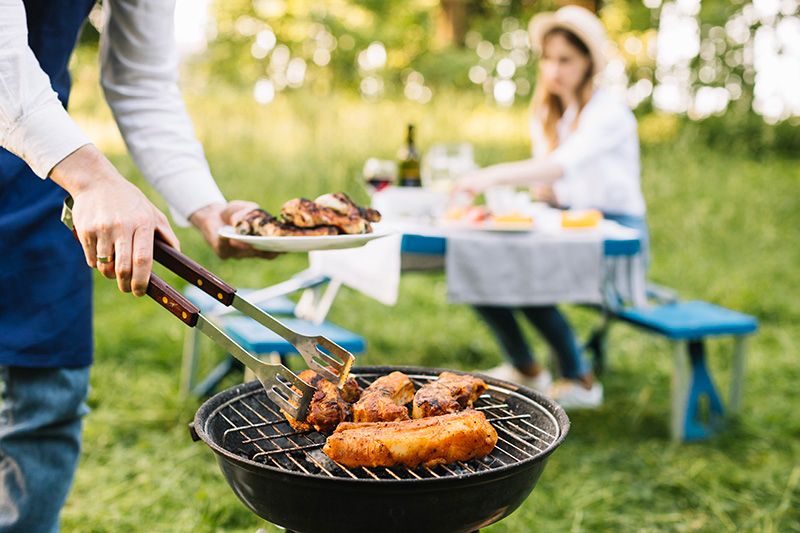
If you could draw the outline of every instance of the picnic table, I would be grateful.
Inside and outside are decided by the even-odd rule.
[[[343,284],[387,305],[397,303],[401,274],[409,271],[436,270],[445,272],[449,302],[456,303],[513,306],[579,303],[603,306],[622,298],[637,305],[646,301],[644,261],[638,232],[605,219],[595,228],[540,231],[509,232],[485,231],[450,226],[423,219],[397,219],[381,222],[381,231],[391,230],[391,235],[371,242],[361,248],[313,252],[309,254],[310,271],[330,278],[334,292]]]

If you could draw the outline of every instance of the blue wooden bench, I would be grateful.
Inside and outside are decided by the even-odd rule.
[[[196,305],[242,347],[255,355],[267,357],[286,365],[288,356],[297,353],[292,345],[279,336],[248,317],[237,313],[221,314],[226,310],[223,306],[194,286],[188,286],[184,291],[184,295]],[[363,353],[366,345],[364,338],[345,329],[328,322],[317,323],[312,320],[296,318],[296,305],[284,295],[277,295],[257,303],[260,308],[277,317],[290,328],[307,335],[322,335],[354,354]],[[236,359],[229,355],[198,383],[197,370],[199,359],[199,345],[200,337],[194,328],[190,328],[186,334],[183,356],[183,372],[181,387],[183,394],[189,393],[201,397],[209,396],[225,377],[242,366]],[[287,285],[292,289],[311,289],[327,282],[324,277],[306,278],[300,283]],[[255,294],[260,291],[241,289],[242,295]]]
[[[606,312],[607,325],[594,333],[587,346],[595,355],[596,367],[602,371],[605,354],[605,337],[611,320],[623,321],[643,330],[667,338],[673,345],[673,360],[675,367],[672,389],[672,411],[671,432],[675,441],[690,441],[708,438],[720,428],[726,417],[725,409],[706,363],[705,340],[712,337],[729,336],[734,338],[732,370],[728,401],[727,414],[736,414],[740,411],[745,365],[746,338],[757,330],[758,324],[754,317],[701,301],[673,301],[648,307],[626,307]]]

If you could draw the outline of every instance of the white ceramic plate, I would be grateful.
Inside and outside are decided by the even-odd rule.
[[[352,235],[314,236],[280,236],[274,237],[242,235],[236,233],[233,227],[225,226],[218,231],[220,236],[248,244],[257,250],[275,252],[304,252],[341,249],[360,247],[372,240],[390,235],[389,231],[376,230],[372,233]]]
[[[440,225],[447,228],[469,230],[489,231],[500,232],[529,232],[534,230],[534,224],[531,222],[528,223],[524,222],[496,222],[492,221],[476,222],[471,222],[460,220],[441,220]]]

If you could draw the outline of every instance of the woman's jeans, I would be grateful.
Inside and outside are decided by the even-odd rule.
[[[534,363],[534,357],[515,317],[515,310],[521,311],[532,325],[540,332],[558,357],[559,368],[562,376],[569,379],[577,379],[586,375],[590,370],[590,366],[583,355],[575,335],[566,317],[554,306],[536,306],[516,308],[479,305],[474,307],[478,313],[489,326],[502,348],[506,357],[516,367],[522,369],[529,367]],[[649,242],[648,227],[645,218],[627,215],[604,214],[605,218],[640,231],[642,243],[642,250],[646,264],[649,259]]]
[[[559,367],[562,376],[569,379],[578,379],[586,375],[591,369],[583,356],[572,329],[565,316],[554,306],[532,306],[518,308],[546,340],[558,357]],[[490,328],[501,345],[506,356],[517,368],[527,368],[535,362],[533,356],[514,315],[515,307],[475,306],[476,310]]]
[[[85,401],[88,389],[89,368],[59,369],[0,366],[0,532],[49,533],[58,531],[60,510],[66,499],[77,464],[80,450],[81,419],[88,411]]]

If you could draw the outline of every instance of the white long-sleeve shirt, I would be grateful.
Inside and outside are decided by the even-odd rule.
[[[539,120],[531,119],[531,131],[534,158],[552,157],[562,167],[564,174],[554,185],[554,192],[560,204],[575,208],[595,208],[611,214],[644,216],[646,209],[640,183],[640,153],[636,121],[634,115],[623,101],[607,90],[597,89],[581,112],[576,129],[572,127],[577,111],[576,105],[569,107],[557,124],[558,145],[551,153]]]
[[[100,41],[101,81],[105,96],[132,157],[144,176],[168,202],[178,220],[188,218],[196,209],[225,200],[210,172],[202,147],[196,138],[177,85],[178,58],[174,40],[174,0],[104,0],[106,25]],[[39,177],[46,178],[54,166],[72,152],[91,142],[67,114],[27,42],[27,24],[22,0],[0,0],[0,145],[24,160]]]

